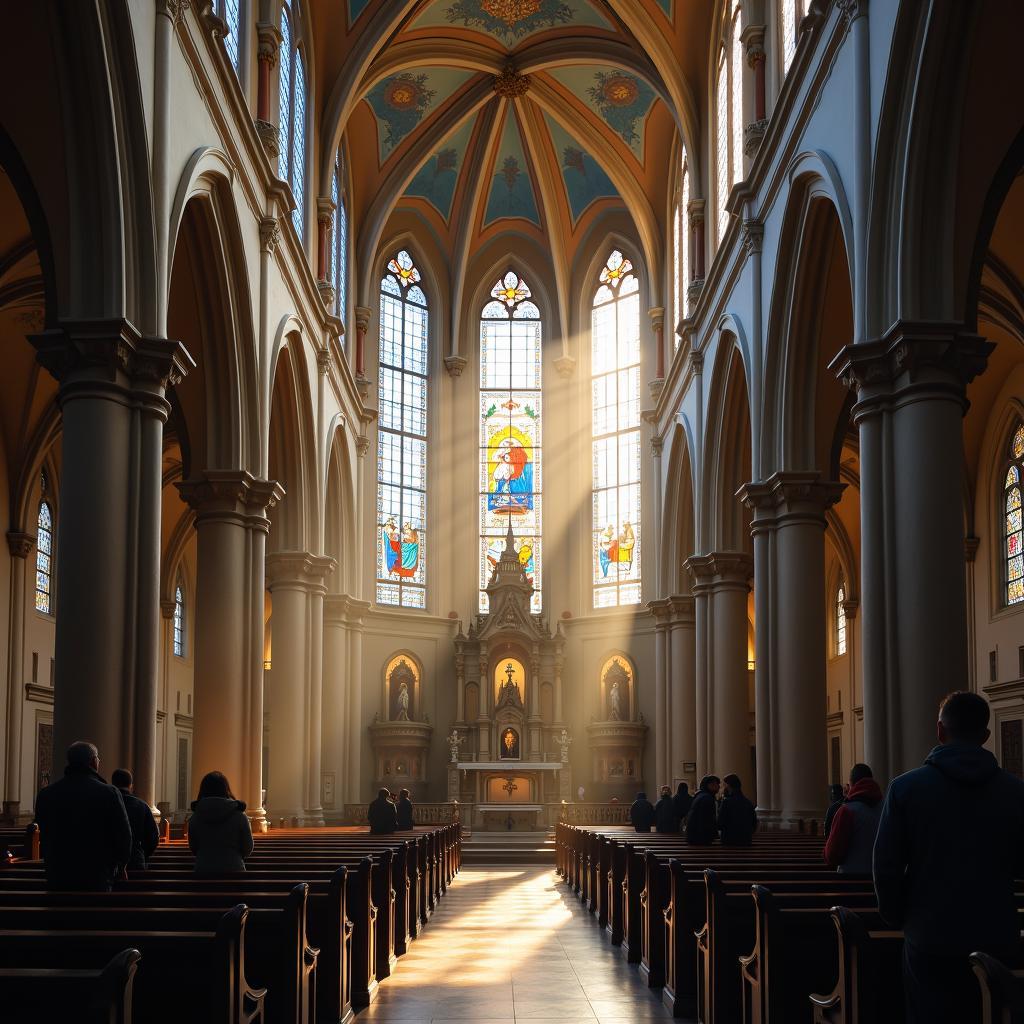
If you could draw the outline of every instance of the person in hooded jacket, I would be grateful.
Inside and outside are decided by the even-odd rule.
[[[413,810],[413,805],[410,798],[410,791],[404,788],[400,791],[396,809],[397,815],[397,828],[401,831],[407,831],[414,829]]]
[[[129,821],[132,834],[132,851],[126,868],[133,870],[146,870],[148,859],[154,854],[159,842],[159,831],[149,805],[133,794],[133,775],[128,769],[116,769],[111,775],[111,784],[120,792]]]
[[[732,773],[724,777],[725,793],[719,810],[718,825],[723,846],[751,846],[753,835],[759,825],[753,803],[742,793],[742,784],[738,775]]]
[[[871,767],[858,762],[850,771],[850,783],[845,799],[833,818],[824,851],[824,861],[842,873],[869,875],[872,869],[872,854],[880,817],[883,795],[873,777]]]
[[[670,786],[661,786],[659,802],[655,805],[655,826],[658,833],[678,834],[680,828],[681,820],[676,811],[676,806],[672,796]]]
[[[832,784],[829,788],[829,792],[830,804],[826,811],[824,821],[823,834],[826,841],[829,837],[832,825],[835,816],[839,809],[842,805],[845,798],[845,790],[843,786],[838,784]]]
[[[47,888],[60,891],[110,891],[114,879],[131,857],[132,833],[127,814],[119,792],[99,775],[99,752],[92,743],[77,741],[68,748],[64,777],[39,791],[35,805],[35,818],[40,830],[41,852],[45,867]]]
[[[940,704],[937,728],[939,743],[928,755],[923,766],[893,779],[884,800],[874,849],[873,874],[880,915],[893,927],[904,929],[903,973],[907,1024],[969,1024],[980,1019],[979,989],[967,956],[977,949],[1011,963],[1019,953],[1020,926],[1014,893],[1014,879],[1024,877],[1024,781],[1001,769],[993,754],[982,746],[989,738],[989,704],[978,694],[955,691]]]
[[[688,815],[693,802],[693,797],[689,792],[688,784],[685,782],[679,782],[676,793],[673,799],[675,803],[676,813],[681,823],[685,821]]]
[[[716,776],[708,775],[701,779],[698,792],[694,797],[686,821],[686,841],[691,845],[709,846],[713,843],[717,832],[717,795],[722,781]]]
[[[655,809],[646,796],[646,792],[638,792],[636,798],[630,808],[630,820],[634,827],[636,832],[650,832],[652,827],[656,822]]]
[[[376,798],[368,806],[367,816],[372,834],[391,834],[398,830],[398,819],[397,810],[388,789],[381,787]]]
[[[246,858],[252,853],[254,844],[249,819],[245,813],[246,804],[235,799],[226,776],[218,771],[211,771],[203,777],[196,800],[191,804],[192,814],[188,821],[188,836],[189,846],[195,858],[195,873],[201,875],[214,875],[244,871]]]

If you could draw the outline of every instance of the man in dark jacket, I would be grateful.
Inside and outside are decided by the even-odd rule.
[[[658,833],[678,834],[680,827],[680,819],[676,811],[676,806],[669,786],[661,786],[660,797],[655,809],[655,826]]]
[[[35,819],[39,826],[42,856],[44,860],[48,889],[66,891],[109,891],[116,875],[129,860],[132,852],[132,832],[120,793],[99,775],[99,753],[93,744],[81,741],[72,744],[67,751],[67,764],[63,778],[43,789],[36,798]]]
[[[687,842],[691,845],[708,846],[712,844],[717,832],[717,803],[716,796],[720,787],[720,779],[712,774],[701,779],[698,792],[694,798],[686,822],[686,832]]]
[[[630,820],[637,832],[649,832],[656,821],[655,811],[653,806],[647,798],[645,792],[639,792],[630,809]]]
[[[726,846],[752,846],[752,836],[758,825],[758,821],[753,804],[743,793],[740,777],[733,773],[724,777],[725,791],[719,812],[718,826],[720,831],[722,844]]]
[[[385,788],[381,788],[376,799],[370,803],[367,813],[371,834],[392,834],[398,829],[398,823],[396,807],[390,797],[390,792]]]
[[[844,786],[838,784],[832,784],[829,788],[829,795],[830,803],[825,815],[824,822],[823,835],[826,840],[829,838],[833,820],[840,807],[842,806],[845,796]]]
[[[1014,895],[1014,879],[1024,877],[1024,782],[1001,769],[992,753],[982,747],[989,737],[987,701],[975,693],[958,692],[948,695],[939,707],[938,742],[921,767],[892,780],[884,802],[874,850],[874,880],[880,913],[891,926],[904,929],[904,986],[908,1024],[962,1024],[980,1019],[979,989],[967,958],[976,949],[1004,960],[1014,960],[1019,948],[1020,928]]]
[[[414,827],[413,814],[413,805],[410,798],[410,790],[403,788],[399,794],[399,799],[397,805],[397,829],[403,831],[412,830]]]
[[[685,821],[688,815],[693,802],[693,798],[689,792],[688,785],[686,782],[680,782],[677,788],[677,791],[673,799],[675,803],[676,813],[681,823]]]
[[[883,794],[873,778],[871,767],[860,763],[851,768],[849,788],[845,800],[833,819],[824,850],[825,862],[842,873],[869,875],[872,869],[872,854],[880,817]]]
[[[128,818],[132,834],[132,852],[126,867],[132,870],[146,870],[148,860],[157,848],[159,841],[159,832],[151,810],[147,804],[133,794],[133,777],[131,772],[126,769],[116,769],[111,775],[111,784],[120,792]]]

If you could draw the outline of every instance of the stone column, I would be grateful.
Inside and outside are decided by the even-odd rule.
[[[754,120],[744,126],[744,152],[749,157],[754,157],[764,136],[767,127],[766,104],[766,56],[764,48],[765,25],[750,25],[743,31],[742,36],[747,64],[753,70],[754,98]]]
[[[358,306],[354,308],[356,328],[355,374],[358,381],[365,381],[365,339],[372,310],[363,306]]]
[[[654,789],[669,782],[669,761],[670,715],[667,698],[669,665],[668,660],[668,628],[670,609],[667,599],[648,602],[648,607],[655,619],[655,698],[654,713],[655,739],[654,778],[646,781],[649,786]]]
[[[266,577],[272,600],[271,632],[272,640],[272,667],[268,675],[266,690],[269,741],[267,801],[270,820],[297,818],[301,827],[323,824],[323,812],[320,803],[321,768],[323,612],[324,580],[334,568],[334,560],[302,552],[276,552],[266,557]]]
[[[691,253],[690,265],[691,269],[691,279],[687,287],[687,311],[693,310],[699,297],[705,277],[705,213],[706,201],[702,199],[691,199],[687,208],[687,215],[689,220]]]
[[[686,778],[684,764],[697,761],[696,742],[696,659],[695,598],[686,596],[674,596],[669,599],[671,617],[669,629],[670,669],[668,680],[668,700],[670,708],[669,761],[669,780]]]
[[[955,324],[899,322],[878,340],[846,346],[832,363],[833,370],[858,393],[853,415],[860,432],[862,576],[861,580],[865,758],[881,783],[919,764],[933,744],[938,700],[952,687],[965,685],[969,677],[966,620],[963,490],[962,429],[966,386],[984,367],[993,345]]]
[[[664,307],[656,307],[648,311],[655,338],[656,352],[656,377],[657,381],[663,381],[665,376],[665,353],[663,337],[664,323]]]
[[[261,22],[257,24],[258,50],[257,109],[255,124],[258,135],[270,160],[275,163],[279,154],[279,136],[277,126],[272,120],[271,101],[271,78],[272,68],[276,65],[282,37],[279,28],[271,23]]]
[[[827,789],[826,665],[827,651],[824,548],[825,512],[840,498],[844,484],[823,482],[817,472],[781,472],[762,483],[745,484],[739,495],[754,513],[751,529],[755,546],[756,664],[755,672],[758,796],[765,817],[789,826],[801,819],[819,818]]]
[[[27,559],[35,544],[36,536],[18,532],[8,532],[7,537],[11,561],[7,679],[8,685],[6,704],[6,756],[4,768],[4,784],[2,810],[0,819],[14,823],[20,811],[22,739],[22,720],[24,672],[24,636]]]
[[[329,256],[335,209],[333,200],[329,198],[319,198],[317,204],[317,223],[318,227],[317,250],[317,287],[323,301],[328,310],[333,314],[335,299],[333,281],[328,280],[330,265]]]
[[[742,777],[750,774],[747,644],[747,603],[753,566],[752,557],[742,552],[717,552],[688,559],[686,564],[694,578],[695,614],[697,629],[698,677],[698,774],[736,772]],[[706,750],[700,751],[701,729],[706,730]]]
[[[362,749],[368,723],[364,723],[362,705],[363,676],[362,661],[363,618],[370,606],[367,602],[350,600],[347,615],[349,634],[348,739],[348,802],[359,803],[365,795],[361,789]]]
[[[197,569],[194,639],[194,681],[192,774],[196,785],[208,770],[224,771],[236,793],[246,804],[255,828],[266,829],[262,797],[264,589],[265,544],[270,525],[265,513],[285,494],[283,488],[274,482],[258,480],[246,471],[208,471],[203,477],[177,485],[180,492],[196,513]]]
[[[345,731],[347,725],[349,676],[348,671],[349,650],[347,620],[348,600],[344,595],[328,594],[324,599],[324,627],[322,725],[322,772],[334,775],[334,808],[324,807],[325,818],[331,819],[332,814],[340,818],[347,795],[348,773],[346,759],[347,737]]]
[[[157,691],[159,660],[159,580],[163,425],[169,412],[165,389],[181,380],[193,362],[179,342],[143,337],[125,320],[70,323],[32,337],[39,361],[60,383],[58,398],[62,414],[60,506],[70,513],[59,518],[57,539],[54,746],[58,760],[72,741],[84,738],[96,743],[106,768],[125,766],[134,771],[138,795],[152,804],[154,798]]]

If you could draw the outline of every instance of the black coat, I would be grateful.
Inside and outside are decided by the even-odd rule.
[[[656,821],[655,810],[650,801],[646,799],[636,799],[630,807],[630,820],[637,832],[649,832]]]
[[[681,823],[687,818],[694,799],[692,795],[688,792],[679,790],[673,797],[677,815]]]
[[[687,842],[693,845],[711,845],[715,838],[717,830],[716,815],[716,797],[707,790],[700,790],[694,798],[686,822],[686,832]]]
[[[729,846],[751,846],[754,832],[759,824],[753,804],[741,791],[734,791],[723,798],[719,812],[718,821],[722,844]]]
[[[132,832],[120,793],[92,769],[67,767],[63,778],[44,788],[36,797],[35,818],[40,830],[41,851],[45,866],[48,888],[56,890],[107,891],[120,868],[129,862],[132,850]]]
[[[390,799],[377,797],[369,804],[367,816],[372,834],[391,834],[398,830],[398,822],[396,806]]]
[[[149,806],[142,800],[126,790],[119,789],[132,832],[132,851],[127,866],[131,870],[141,870],[146,868],[148,860],[157,848],[159,841],[159,831]]]
[[[873,854],[874,882],[881,914],[890,925],[903,928],[906,942],[924,955],[964,957],[974,950],[982,950],[1002,960],[1012,957],[1019,945],[1020,928],[1014,895],[1014,879],[1024,877],[1024,781],[1000,769],[992,753],[979,746],[952,744],[934,747],[922,767],[898,777],[890,784],[881,813]]]
[[[681,820],[676,810],[676,805],[672,796],[661,796],[655,808],[655,826],[658,833],[678,833]]]
[[[397,828],[402,831],[414,829],[413,810],[413,805],[410,798],[404,797],[399,799],[397,806]]]
[[[830,834],[833,821],[840,807],[842,807],[845,801],[845,796],[844,798],[834,802],[827,808],[826,814],[824,819],[823,836],[827,840]]]

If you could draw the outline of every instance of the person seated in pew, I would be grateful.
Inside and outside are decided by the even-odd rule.
[[[686,820],[687,816],[692,805],[693,799],[686,782],[679,782],[676,793],[673,799],[675,803],[676,813],[680,823]]]
[[[686,822],[686,838],[689,845],[709,846],[713,843],[717,832],[717,795],[722,781],[716,775],[707,775],[701,779],[698,791],[693,800]]]
[[[753,803],[742,793],[742,784],[738,775],[732,773],[724,777],[725,792],[719,809],[718,824],[722,845],[740,847],[751,846],[753,834],[759,825]]]
[[[397,827],[399,831],[406,831],[414,829],[413,810],[413,806],[408,789],[404,788],[400,790],[396,809],[397,813]]]
[[[881,810],[883,795],[868,765],[858,762],[850,771],[850,783],[844,803],[834,817],[824,851],[824,861],[842,873],[870,875],[872,868],[872,856]]]
[[[980,1019],[980,994],[967,956],[979,950],[1006,962],[1018,962],[1021,929],[1013,881],[1024,876],[1024,781],[1001,769],[994,755],[983,747],[989,736],[989,705],[979,694],[954,691],[941,702],[937,726],[938,741],[921,766],[891,781],[882,809],[872,864],[880,914],[893,927],[904,931],[903,973],[907,1023],[917,1024],[972,1024]]]
[[[834,818],[839,809],[842,805],[845,797],[845,787],[836,783],[829,786],[829,798],[830,802],[825,814],[823,830],[823,837],[827,840],[829,836]]]
[[[652,827],[656,822],[655,809],[646,796],[646,792],[638,792],[636,798],[630,808],[630,820],[636,832],[650,832]]]
[[[59,891],[110,891],[113,881],[131,857],[132,831],[119,791],[99,775],[100,753],[92,743],[78,740],[68,748],[66,769],[62,778],[41,790],[36,799],[35,818],[40,830],[41,853],[45,866],[47,888]]]
[[[381,788],[376,799],[369,804],[367,815],[371,834],[391,834],[398,830],[398,819],[396,806],[390,797],[390,792],[385,788]]]
[[[661,786],[659,799],[655,807],[655,827],[657,832],[662,833],[675,834],[679,832],[681,820],[676,811],[676,807],[669,785]]]
[[[132,834],[132,851],[126,867],[133,870],[145,870],[147,863],[159,844],[159,831],[149,805],[133,794],[133,775],[128,769],[116,769],[111,775],[111,784],[120,792],[128,818]]]
[[[203,777],[196,800],[191,805],[192,813],[188,823],[189,847],[195,857],[195,874],[200,875],[217,875],[245,871],[245,859],[253,852],[254,844],[249,819],[245,813],[246,804],[235,799],[226,776],[218,771],[211,771]]]

